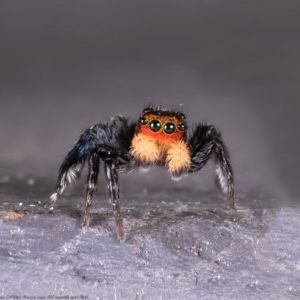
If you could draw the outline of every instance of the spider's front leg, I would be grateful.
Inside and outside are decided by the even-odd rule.
[[[124,230],[120,207],[119,190],[118,175],[115,163],[113,159],[109,159],[105,160],[105,172],[108,184],[108,189],[111,203],[113,208],[113,212],[117,228],[119,238],[122,239],[124,238]]]
[[[229,153],[226,146],[223,141],[220,133],[213,125],[205,124],[199,124],[195,129],[189,141],[191,152],[191,166],[189,172],[195,172],[200,171],[209,159],[213,158],[216,164],[216,174],[219,185],[223,193],[224,193],[228,196],[230,208],[235,209],[234,186],[234,180],[233,173],[230,161]]]
[[[90,222],[90,209],[92,202],[94,192],[96,189],[99,171],[100,159],[98,154],[95,150],[90,156],[88,162],[89,170],[87,182],[87,188],[85,202],[85,212],[83,218],[83,224],[81,224],[85,227],[88,227]]]

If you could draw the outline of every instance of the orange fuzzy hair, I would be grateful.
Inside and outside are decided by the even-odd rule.
[[[178,126],[184,121],[175,116],[171,116],[163,115],[162,116],[152,113],[151,114],[147,114],[143,117],[147,117],[148,121],[147,125],[139,125],[139,132],[152,137],[159,143],[166,143],[178,140],[180,140],[184,139],[184,136],[185,132],[181,131],[178,130]],[[160,131],[156,132],[151,131],[151,130],[148,125],[149,123],[153,120],[158,120],[161,122],[162,126],[168,122],[172,122],[175,124],[176,128],[175,132],[171,134],[167,134],[161,129]]]
[[[149,113],[144,113],[142,117],[147,120],[147,124],[139,124],[138,131],[132,141],[131,148],[132,155],[143,165],[164,164],[173,175],[179,175],[190,167],[191,161],[189,148],[185,140],[186,133],[185,130],[180,129],[180,125],[185,124],[184,115],[170,112],[160,111],[152,111]],[[163,129],[165,124],[172,122],[175,126],[175,129],[173,133],[166,133]],[[160,130],[156,131],[151,130],[149,124],[154,120],[159,121],[161,125]]]

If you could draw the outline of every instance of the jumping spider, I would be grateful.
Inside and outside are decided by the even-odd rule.
[[[187,136],[187,125],[185,115],[178,111],[173,111],[157,108],[147,107],[142,113],[137,122],[129,122],[127,118],[120,116],[113,118],[107,122],[94,125],[82,133],[77,142],[67,154],[59,170],[58,181],[55,193],[52,194],[48,203],[49,211],[53,211],[56,200],[71,182],[78,178],[86,161],[89,169],[85,202],[85,212],[83,218],[83,226],[89,226],[90,220],[90,209],[94,192],[96,188],[100,164],[104,165],[105,174],[108,182],[108,189],[119,238],[124,238],[123,222],[120,209],[118,171],[130,171],[138,167],[148,167],[154,165],[165,166],[169,171],[172,177],[177,178],[184,174],[200,171],[210,158],[214,159],[216,166],[216,178],[222,192],[227,194],[231,209],[235,208],[233,171],[230,163],[228,151],[219,132],[213,125],[201,123],[196,126],[188,139]]]

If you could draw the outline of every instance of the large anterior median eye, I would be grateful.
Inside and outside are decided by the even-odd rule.
[[[155,132],[159,131],[161,128],[161,123],[157,120],[152,120],[149,125],[151,130]]]
[[[176,128],[174,123],[170,122],[169,122],[164,125],[164,129],[165,133],[170,134],[174,133],[174,132]]]
[[[140,124],[142,125],[146,125],[148,122],[148,120],[144,117],[143,116],[140,120]]]

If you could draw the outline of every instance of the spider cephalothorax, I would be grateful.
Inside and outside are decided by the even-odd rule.
[[[167,167],[173,176],[179,175],[185,171],[187,171],[191,163],[190,150],[186,141],[186,129],[185,116],[181,113],[171,112],[164,110],[145,109],[139,121],[137,132],[132,140],[131,149],[133,158],[146,166],[155,164],[164,165]]]
[[[130,123],[126,118],[118,116],[105,123],[96,124],[84,131],[77,142],[67,154],[60,168],[56,190],[51,196],[48,205],[51,212],[54,208],[55,202],[69,184],[79,176],[86,161],[88,162],[89,170],[85,205],[86,207],[83,220],[83,225],[88,227],[90,220],[90,208],[97,183],[100,163],[103,163],[108,184],[108,188],[115,218],[119,237],[123,239],[124,233],[120,208],[118,176],[119,171],[129,171],[140,166],[149,166],[154,165],[165,166],[174,177],[189,173],[200,171],[210,158],[216,162],[216,177],[221,189],[228,197],[231,209],[235,207],[233,180],[233,174],[229,158],[229,154],[219,132],[213,125],[201,123],[196,126],[188,139],[185,115],[181,112],[150,108],[143,109],[142,114],[138,121]]]

